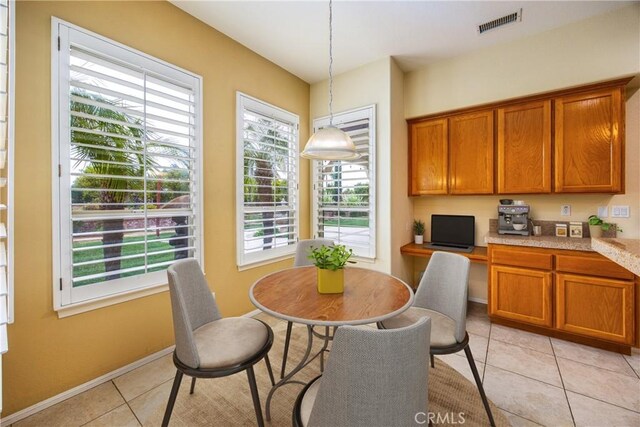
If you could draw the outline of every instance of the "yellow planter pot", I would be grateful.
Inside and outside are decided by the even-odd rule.
[[[317,288],[319,293],[326,294],[335,294],[344,292],[344,269],[340,269],[335,271],[324,269],[317,268]]]

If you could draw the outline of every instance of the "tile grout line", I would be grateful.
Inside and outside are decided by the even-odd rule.
[[[606,371],[606,373],[615,374],[619,375],[625,378],[628,378],[634,380],[639,380],[640,378],[637,378],[637,376],[632,376],[618,371],[614,371],[598,365],[594,365],[582,362],[577,360],[566,358],[567,357],[556,356],[556,359],[560,358],[561,359],[566,360],[573,363],[577,363],[586,367],[599,370]]]
[[[632,370],[636,376],[637,377],[640,379],[640,372],[636,371],[634,367],[632,366],[630,361],[624,356],[626,355],[622,355],[623,359],[627,362],[628,365]],[[632,355],[630,356],[633,356],[633,351],[632,349]]]
[[[508,410],[498,407],[501,411],[506,412],[513,415],[517,416],[533,423],[541,427],[544,427],[544,425],[537,422],[519,414],[517,414]]]
[[[564,392],[567,403],[573,423],[574,426],[576,426],[576,423],[571,404],[568,398],[567,390],[565,385],[561,370],[559,366],[558,360],[558,356],[556,356],[555,350],[553,344],[553,342],[549,339],[554,358],[554,360],[556,364],[562,385],[563,392]]]
[[[572,391],[573,390],[568,390],[575,394],[585,397],[589,399],[597,401],[610,406],[613,406],[620,409],[635,413],[636,414],[640,414],[640,411],[638,411],[621,406],[620,405],[605,401],[601,399],[578,392]]]
[[[111,381],[116,389],[123,399],[128,408],[129,409],[140,426],[143,426],[143,424],[136,414],[135,412],[127,400],[119,389],[114,380],[111,380]],[[150,389],[153,390],[153,389],[154,388]],[[138,397],[140,396],[135,396]]]
[[[47,410],[47,409],[55,407],[74,398],[74,397],[82,395],[86,393],[112,381],[108,381],[90,388],[75,396],[72,396],[57,403],[56,404],[38,411],[22,419],[15,422],[7,427],[11,427],[17,423],[30,418]],[[81,427],[89,423],[119,407],[123,405],[121,404],[104,412],[82,424],[79,426]]]
[[[482,377],[481,381],[484,387],[484,382],[486,370],[486,368],[488,360],[488,356],[489,346],[491,341],[492,325],[490,321],[489,322],[489,335],[487,343],[487,348],[485,356],[485,360],[483,370]]]
[[[538,382],[547,385],[560,389],[565,389],[561,379],[562,386],[544,381],[537,378],[532,377],[520,372],[513,371],[504,367],[493,365],[485,362],[485,370],[487,365],[491,366],[493,368],[499,369],[510,373],[518,375],[524,378]],[[554,359],[557,367],[557,362],[554,357]],[[542,354],[547,354],[546,352]],[[559,372],[559,367],[558,370]]]

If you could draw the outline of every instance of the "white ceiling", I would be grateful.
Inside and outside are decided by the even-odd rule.
[[[404,71],[411,71],[432,62],[495,44],[502,43],[565,25],[633,3],[631,1],[373,1],[333,1],[334,26],[334,73],[338,74],[385,57],[393,56]],[[171,0],[173,4],[309,83],[320,81],[328,77],[328,1],[253,1],[247,0],[221,1]],[[523,8],[522,21],[478,36],[476,29],[478,24],[512,13]]]

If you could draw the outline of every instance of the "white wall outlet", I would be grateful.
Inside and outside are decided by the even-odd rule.
[[[614,218],[628,218],[630,213],[629,210],[629,206],[627,205],[616,205],[612,206],[612,215],[610,215]]]
[[[563,216],[570,216],[571,214],[571,205],[562,205],[561,208],[560,215]]]
[[[599,206],[598,209],[598,214],[597,214],[599,218],[604,218],[608,217],[608,207],[606,206]]]

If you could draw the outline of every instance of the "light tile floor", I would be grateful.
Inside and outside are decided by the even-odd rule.
[[[488,396],[507,415],[513,426],[640,426],[640,352],[635,351],[630,357],[496,325],[491,325],[486,314],[486,305],[470,304],[467,321],[471,348]],[[169,355],[156,360],[113,380],[15,423],[14,427],[33,426],[131,426],[148,425],[149,409],[166,403],[175,369]],[[439,357],[473,382],[472,375],[463,352]]]

